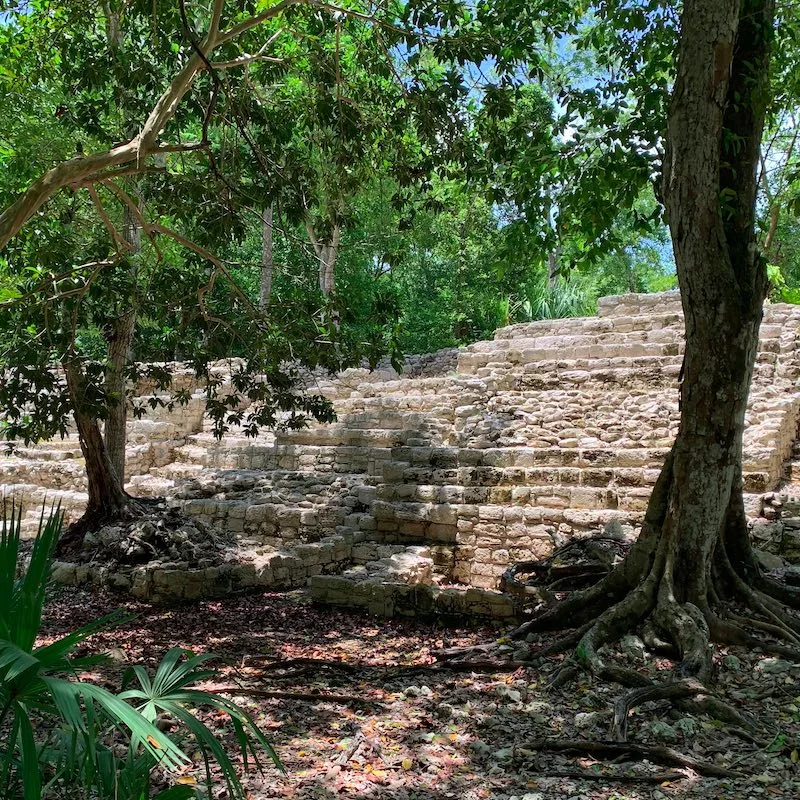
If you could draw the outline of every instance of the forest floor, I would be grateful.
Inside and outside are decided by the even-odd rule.
[[[115,664],[87,677],[118,688],[125,662],[153,667],[171,646],[219,654],[220,679],[204,688],[238,687],[229,696],[247,708],[270,738],[287,771],[283,775],[269,762],[263,774],[252,772],[245,779],[253,800],[359,798],[379,800],[548,800],[552,798],[604,800],[683,798],[800,798],[800,666],[735,647],[718,652],[716,693],[758,721],[764,733],[755,739],[707,717],[678,712],[668,703],[650,703],[631,712],[628,738],[631,743],[676,751],[698,761],[698,769],[724,768],[740,776],[714,779],[660,757],[637,762],[626,756],[549,751],[542,742],[607,741],[611,709],[622,688],[585,677],[559,691],[547,688],[559,658],[542,659],[516,671],[456,671],[436,665],[434,650],[497,640],[504,632],[495,628],[449,628],[417,621],[377,620],[359,614],[314,607],[302,591],[210,601],[168,609],[133,603],[123,605],[136,619],[111,632],[96,635],[87,643],[90,651],[113,650]],[[120,598],[74,589],[58,589],[48,604],[44,637],[65,631],[118,607]],[[624,652],[608,655],[652,678],[667,677],[673,663],[636,650],[635,640]],[[212,727],[223,720],[205,719]],[[226,797],[221,785],[215,797]]]

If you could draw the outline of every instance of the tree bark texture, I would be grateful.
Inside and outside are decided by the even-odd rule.
[[[793,644],[792,655],[800,657],[800,621],[787,612],[783,602],[800,608],[800,594],[762,575],[750,547],[742,495],[742,442],[746,405],[757,352],[759,326],[767,287],[766,264],[757,249],[755,227],[756,172],[766,104],[773,11],[772,0],[687,0],[684,6],[676,77],[669,111],[663,191],[677,267],[686,332],[678,434],[651,495],[642,530],[625,561],[588,590],[577,591],[519,628],[516,637],[536,629],[585,625],[576,649],[576,662],[596,673],[624,681],[617,670],[604,664],[599,647],[647,620],[662,638],[675,644],[681,655],[680,674],[708,681],[712,667],[710,641],[771,647],[775,653],[789,650],[785,645],[767,644],[747,633],[747,626],[766,631]],[[758,618],[733,620],[719,600],[733,598],[745,604]]]
[[[74,417],[78,431],[81,450],[85,461],[87,475],[88,493],[87,509],[84,515],[86,519],[109,518],[120,514],[127,507],[128,499],[109,459],[96,417],[85,412],[85,379],[79,365],[73,361],[67,361],[64,365],[68,391],[74,411]]]
[[[107,336],[108,348],[108,365],[106,371],[106,393],[108,400],[108,413],[104,427],[104,440],[109,459],[121,486],[125,484],[125,462],[127,438],[127,426],[128,406],[126,392],[126,367],[131,354],[137,314],[135,307],[131,305],[120,312],[111,323]],[[126,204],[123,209],[123,239],[130,247],[130,255],[134,256],[141,251],[141,229],[132,210]],[[135,274],[135,266],[131,265],[130,270]]]
[[[323,295],[327,298],[335,292],[335,268],[341,237],[341,226],[339,222],[333,222],[331,229],[330,236],[323,240],[316,236],[312,223],[306,220],[306,228],[318,262],[318,273],[319,287]]]
[[[259,307],[262,312],[266,312],[269,307],[271,298],[274,263],[273,257],[274,213],[274,205],[273,204],[263,209],[261,217],[262,223],[262,257],[260,283]]]
[[[556,287],[560,273],[560,263],[561,249],[560,246],[553,249],[548,252],[548,288],[552,290]]]
[[[771,0],[692,0],[684,6],[677,74],[669,114],[663,191],[671,231],[686,326],[686,345],[682,386],[680,426],[674,448],[673,475],[662,536],[669,536],[675,541],[670,547],[677,599],[696,603],[707,596],[712,557],[720,543],[731,504],[741,504],[742,437],[747,400],[757,351],[758,333],[767,286],[766,266],[756,247],[755,221],[757,169],[764,120],[773,9]],[[730,516],[743,520],[745,515],[732,508]]]

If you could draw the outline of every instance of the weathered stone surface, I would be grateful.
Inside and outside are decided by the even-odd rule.
[[[352,369],[335,376],[309,374],[309,384],[334,402],[338,422],[247,438],[234,433],[217,442],[203,414],[203,388],[187,370],[179,371],[176,384],[191,394],[189,406],[157,409],[128,425],[128,491],[143,496],[162,496],[199,531],[218,531],[225,547],[203,554],[193,533],[140,566],[109,571],[87,565],[57,565],[53,573],[61,582],[101,582],[142,598],[170,600],[309,584],[318,601],[359,607],[381,614],[435,613],[510,616],[514,604],[493,591],[509,563],[542,558],[571,537],[616,527],[627,536],[635,535],[678,423],[677,384],[683,349],[683,320],[677,293],[601,298],[597,318],[534,321],[497,330],[493,340],[408,360],[403,376],[384,363],[376,370]],[[800,489],[800,461],[793,467],[800,405],[799,307],[767,304],[744,437],[745,505],[762,558],[800,560]],[[33,532],[42,502],[60,501],[68,519],[77,517],[85,503],[85,479],[78,440],[72,436],[6,454],[0,461],[0,488],[27,508],[26,531]],[[221,362],[211,372],[228,382],[230,364]],[[104,546],[114,548],[115,532],[106,530]]]

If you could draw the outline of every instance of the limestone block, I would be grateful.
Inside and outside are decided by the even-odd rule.
[[[606,497],[603,491],[590,488],[576,488],[571,489],[569,500],[569,506],[573,508],[601,508],[606,507]]]
[[[499,549],[491,551],[490,563],[497,565],[509,566],[510,558],[509,551],[505,549]]]
[[[512,491],[511,487],[501,486],[489,487],[489,489],[486,502],[493,504],[507,504],[512,502]]]
[[[488,502],[489,494],[489,487],[473,486],[468,486],[464,488],[464,503],[467,505],[482,505]]]
[[[526,487],[513,487],[511,494],[511,502],[523,505],[528,504],[530,500],[531,492],[530,488]]]
[[[431,506],[429,509],[427,515],[431,522],[446,525],[456,525],[458,518],[457,507],[446,503]]]
[[[373,505],[372,512],[374,518],[379,523],[391,520],[395,520],[396,514],[394,506],[387,502],[376,501]]]
[[[404,494],[399,491],[405,489],[413,489],[411,496],[416,500],[420,502],[432,502],[437,500],[440,487],[432,486],[418,486],[414,487],[408,486],[395,487],[399,498],[402,498]]]
[[[425,533],[426,525],[423,521],[404,521],[397,525],[389,529],[398,531],[397,532],[406,536],[421,536]]]
[[[76,569],[76,565],[72,563],[62,562],[54,562],[51,569],[51,579],[55,582],[64,585],[75,585],[77,582]]]
[[[485,505],[478,508],[478,516],[481,521],[494,521],[499,522],[503,520],[504,510],[502,506],[497,506]]]

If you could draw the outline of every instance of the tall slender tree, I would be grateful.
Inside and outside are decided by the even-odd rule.
[[[679,432],[651,496],[641,533],[624,562],[591,588],[576,592],[521,628],[517,635],[532,629],[587,624],[575,650],[579,665],[626,682],[632,677],[606,666],[599,648],[648,619],[681,653],[679,674],[705,681],[711,677],[712,657],[710,642],[750,644],[800,656],[792,647],[800,631],[800,620],[786,606],[800,607],[800,591],[763,576],[751,549],[743,504],[742,439],[747,399],[757,351],[759,325],[767,287],[765,260],[757,247],[756,220],[757,169],[766,108],[769,101],[769,61],[774,32],[773,0],[687,0],[683,6],[675,76],[668,113],[662,191],[674,249],[686,326]],[[770,644],[754,637],[746,619],[726,619],[724,601],[732,599],[745,603],[783,642]],[[688,681],[684,690],[687,697],[697,686]]]

